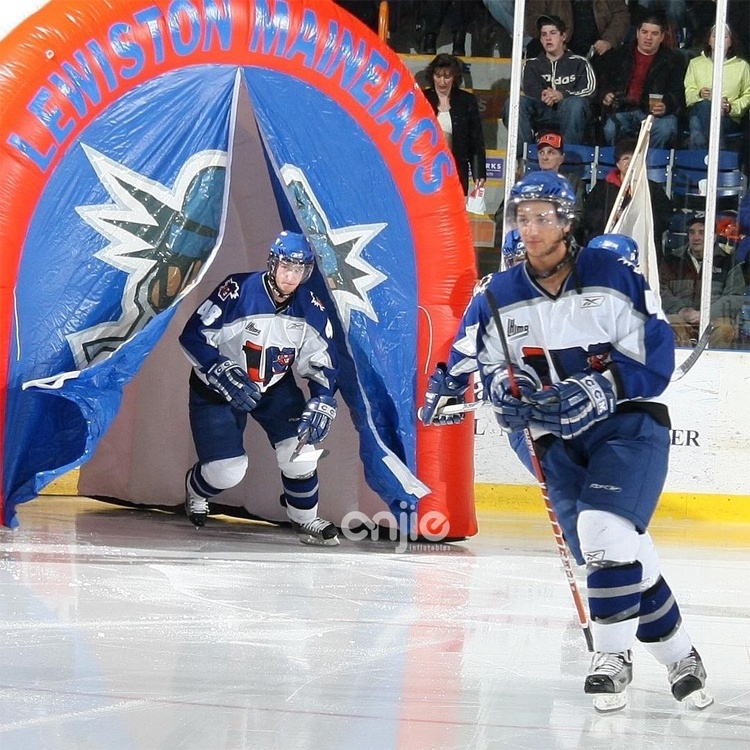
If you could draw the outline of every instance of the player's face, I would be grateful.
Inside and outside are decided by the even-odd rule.
[[[637,47],[639,51],[645,54],[652,54],[656,53],[664,38],[664,33],[659,25],[647,23],[643,23],[637,30],[636,39]]]
[[[558,172],[563,162],[564,158],[563,154],[556,149],[549,146],[542,146],[538,151],[538,159],[541,170],[546,170]]]
[[[570,225],[563,222],[558,216],[555,205],[547,201],[524,201],[518,205],[516,215],[516,222],[519,233],[526,248],[527,258],[534,269],[541,270],[556,265],[562,258],[566,251],[564,239],[565,233],[570,229]]]
[[[305,274],[305,266],[301,264],[293,263],[283,260],[278,262],[276,270],[275,279],[276,285],[283,295],[288,295],[294,292],[300,284]]]

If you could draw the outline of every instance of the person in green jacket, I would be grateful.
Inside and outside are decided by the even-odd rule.
[[[685,77],[685,97],[689,115],[689,148],[694,149],[706,149],[708,145],[712,93],[713,55],[716,27],[711,29],[706,46],[699,56],[692,59],[688,66]],[[750,63],[736,55],[734,49],[734,32],[727,26],[725,30],[725,55],[723,77],[721,135],[721,148],[725,148],[725,139],[727,135],[741,133],[741,119],[750,108]]]

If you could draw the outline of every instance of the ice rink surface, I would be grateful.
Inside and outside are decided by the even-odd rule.
[[[480,535],[465,542],[397,552],[395,542],[345,541],[335,549],[305,548],[287,529],[218,517],[198,531],[181,515],[122,508],[85,499],[43,497],[19,507],[20,529],[0,531],[1,641],[0,682],[0,749],[5,750],[485,750],[559,750],[573,748],[612,750],[738,750],[750,747],[750,530],[747,525],[660,521],[652,527],[666,577],[678,596],[685,620],[706,664],[715,704],[701,712],[673,701],[664,668],[638,647],[628,708],[613,715],[597,715],[581,689],[589,661],[565,578],[545,516],[480,517]]]

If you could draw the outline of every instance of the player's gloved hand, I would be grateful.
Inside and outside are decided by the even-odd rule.
[[[307,434],[307,442],[314,444],[321,442],[327,437],[332,422],[335,418],[337,413],[337,403],[335,398],[328,396],[320,396],[309,399],[301,416],[297,430],[297,434],[300,439]]]
[[[538,389],[538,384],[530,375],[518,370],[514,370],[515,380],[520,398],[513,395],[510,378],[507,369],[503,368],[497,371],[493,376],[488,387],[489,395],[495,414],[496,420],[502,429],[511,432],[526,428],[532,419],[532,410],[528,400]]]
[[[617,400],[613,385],[602,373],[587,370],[576,374],[542,391],[537,392],[530,397],[534,422],[548,431],[565,439],[570,439],[579,435],[596,423],[613,414],[616,410]]]
[[[251,412],[257,405],[262,395],[258,385],[250,379],[246,371],[237,363],[225,357],[221,357],[218,361],[213,364],[204,372],[209,385],[229,402],[232,407],[240,411]]]
[[[425,405],[418,410],[418,416],[425,426],[433,424],[440,426],[459,423],[463,420],[465,415],[461,413],[447,415],[441,414],[441,410],[446,407],[465,403],[465,393],[468,387],[448,374],[446,364],[440,361],[429,379],[425,399]]]

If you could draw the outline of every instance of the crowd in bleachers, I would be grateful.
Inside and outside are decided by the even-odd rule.
[[[670,283],[680,294],[665,285],[661,295],[672,301],[690,298],[692,303],[669,311],[681,344],[696,338],[694,305],[700,298],[702,256],[698,258],[698,229],[703,233],[707,172],[705,157],[708,143],[716,11],[715,0],[527,0],[523,34],[524,66],[518,116],[517,175],[535,169],[553,169],[570,177],[579,196],[577,240],[585,242],[603,231],[644,119],[653,114],[648,162],[656,240]],[[750,253],[735,248],[750,245],[748,174],[750,167],[750,66],[746,54],[750,47],[750,0],[728,0],[725,48],[717,203],[717,224],[712,293],[712,318],[716,316],[714,346],[750,345],[750,319],[747,338],[742,337],[743,307],[750,318]],[[390,4],[390,42],[398,52],[434,55],[426,82],[427,92],[460,164],[464,191],[484,182],[486,172],[476,164],[484,158],[484,142],[460,149],[455,143],[469,143],[461,129],[477,134],[476,112],[461,98],[462,109],[474,114],[468,123],[447,114],[451,107],[446,94],[436,94],[435,61],[447,66],[452,56],[468,72],[472,57],[511,56],[515,0],[393,0]],[[341,1],[343,5],[376,30],[379,2]],[[509,124],[508,100],[502,109],[502,121]],[[501,228],[502,205],[494,215]],[[503,239],[499,231],[494,242],[499,249]],[[454,75],[454,88],[460,88],[460,76]],[[733,335],[728,332],[727,321],[733,321]]]

